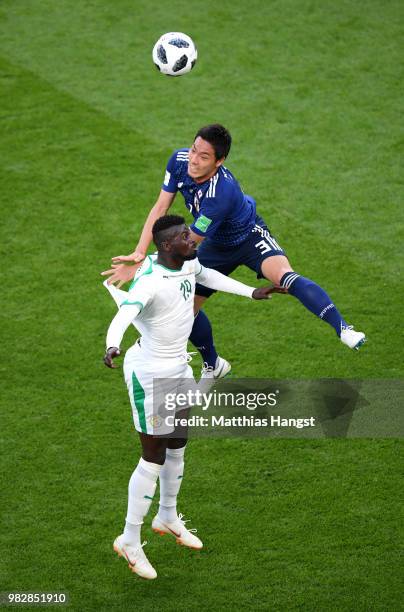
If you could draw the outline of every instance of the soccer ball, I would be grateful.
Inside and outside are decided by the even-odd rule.
[[[186,34],[179,32],[171,32],[165,34],[160,37],[154,46],[152,54],[154,63],[160,72],[169,76],[181,76],[191,71],[195,64],[197,59],[197,49],[192,39]]]

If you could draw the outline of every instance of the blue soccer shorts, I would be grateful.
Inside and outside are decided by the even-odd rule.
[[[222,246],[212,243],[210,239],[205,239],[200,245],[198,249],[198,258],[201,264],[205,267],[214,269],[227,276],[231,274],[235,269],[241,265],[245,265],[256,273],[258,278],[263,278],[261,271],[262,262],[269,257],[276,255],[285,255],[285,253],[273,236],[262,218],[257,215],[254,226],[246,240],[235,246]],[[196,295],[208,297],[216,291],[203,286],[197,283],[195,291]]]

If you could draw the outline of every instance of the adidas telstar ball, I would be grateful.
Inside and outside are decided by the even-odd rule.
[[[165,34],[160,37],[154,46],[152,54],[154,63],[160,72],[169,76],[181,76],[191,71],[195,64],[197,59],[197,49],[192,39],[186,34],[179,32],[171,32]]]

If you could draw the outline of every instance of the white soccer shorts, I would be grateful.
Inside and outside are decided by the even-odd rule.
[[[137,431],[152,435],[167,435],[173,432],[175,428],[172,416],[177,412],[184,409],[184,405],[167,410],[166,398],[168,392],[172,397],[172,394],[185,393],[196,384],[192,369],[186,361],[186,356],[182,359],[150,360],[141,349],[139,343],[135,343],[126,353],[124,361],[124,376],[127,387],[132,408],[134,424]],[[155,380],[164,379],[164,384],[158,385]]]

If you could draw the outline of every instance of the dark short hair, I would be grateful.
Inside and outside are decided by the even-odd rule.
[[[152,228],[152,232],[153,240],[157,248],[160,248],[162,242],[166,240],[170,237],[169,229],[185,224],[185,220],[182,216],[176,215],[166,215],[157,219],[154,224]]]
[[[231,147],[232,139],[229,131],[223,126],[219,124],[210,124],[199,129],[194,140],[199,137],[211,144],[215,152],[216,160],[222,159],[227,157]]]

